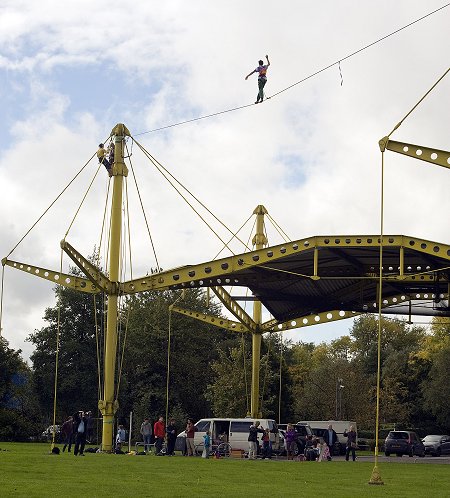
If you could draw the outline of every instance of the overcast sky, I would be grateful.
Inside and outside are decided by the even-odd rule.
[[[117,122],[125,123],[133,136],[167,169],[233,231],[240,227],[261,203],[292,240],[324,234],[377,234],[380,228],[380,155],[378,143],[449,67],[450,6],[343,62],[330,68],[261,104],[150,134],[146,131],[255,102],[258,77],[244,78],[267,53],[270,58],[266,96],[274,94],[443,5],[446,0],[342,0],[220,1],[194,0],[140,1],[127,5],[119,1],[88,0],[3,0],[0,4],[0,85],[2,133],[0,137],[0,257],[6,256],[34,222],[108,136]],[[404,234],[449,244],[450,178],[449,170],[387,152],[385,156],[385,233]],[[212,260],[223,245],[168,184],[134,144],[132,159],[160,266],[165,269]],[[32,352],[24,337],[44,324],[41,319],[46,307],[55,303],[51,284],[6,267],[2,331],[12,347]],[[60,259],[59,242],[64,236],[98,165],[94,159],[62,198],[11,255],[12,259],[58,270]],[[446,77],[394,134],[392,139],[449,150],[450,76]],[[87,256],[99,242],[108,177],[102,169],[66,239]],[[156,265],[131,176],[127,179],[130,202],[133,274],[140,277]],[[328,341],[347,332],[352,322],[343,321],[292,332],[293,340]],[[278,234],[268,226],[270,245],[282,242]],[[247,242],[253,225],[251,220],[240,236]],[[227,240],[227,232],[209,217],[216,231]],[[64,258],[64,271],[68,271],[68,257]]]

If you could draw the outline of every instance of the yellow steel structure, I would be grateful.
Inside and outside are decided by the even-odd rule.
[[[254,418],[261,418],[259,392],[260,356],[262,336],[260,328],[262,321],[262,305],[260,301],[256,300],[253,306],[253,320],[256,325],[256,330],[252,330],[252,366],[251,389],[251,397],[250,416]],[[256,216],[256,232],[252,242],[254,247],[259,250],[267,246],[267,239],[264,233],[264,216],[268,211],[261,205],[255,209],[254,213]]]
[[[119,282],[121,238],[123,177],[128,175],[128,170],[124,162],[124,145],[125,137],[130,135],[124,124],[119,124],[113,129],[111,134],[114,138],[114,156],[115,160],[112,166],[113,184],[113,191],[111,209],[109,268],[109,279],[112,284],[108,291],[107,323],[105,345],[104,368],[104,390],[103,399],[99,401],[98,406],[103,416],[102,451],[111,451],[113,446],[114,416],[119,404],[115,398],[115,366],[117,346],[117,323],[118,301],[118,285],[114,285]]]
[[[111,133],[115,146],[115,161],[112,168],[113,186],[108,276],[104,274],[66,241],[61,241],[61,247],[87,278],[78,277],[16,261],[3,259],[3,264],[69,288],[95,294],[103,291],[108,295],[107,324],[105,343],[103,399],[99,400],[99,408],[103,416],[102,450],[111,452],[113,439],[113,422],[118,403],[115,397],[115,372],[116,368],[118,296],[153,290],[178,289],[209,287],[238,321],[214,317],[173,306],[174,311],[232,331],[252,333],[252,362],[251,417],[260,417],[259,392],[261,333],[279,331],[343,319],[363,313],[376,312],[378,305],[379,277],[382,270],[383,290],[382,303],[383,313],[450,316],[449,296],[450,292],[450,245],[402,235],[351,235],[315,236],[268,247],[264,231],[264,216],[267,212],[262,204],[255,209],[256,231],[253,240],[254,251],[199,264],[172,269],[124,282],[119,281],[122,216],[123,177],[129,173],[124,161],[124,140],[131,135],[124,124],[116,124]],[[380,148],[391,150],[446,167],[450,165],[449,152],[391,141],[386,137],[380,141]],[[224,287],[249,288],[254,295],[249,298],[232,297]],[[237,303],[238,299],[254,300],[253,318]],[[274,317],[262,324],[262,303]],[[383,269],[379,267],[378,258],[381,245],[383,249]]]

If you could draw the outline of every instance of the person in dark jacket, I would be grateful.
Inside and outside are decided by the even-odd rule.
[[[255,421],[255,423],[250,426],[249,431],[248,441],[249,443],[249,448],[248,459],[256,459],[257,455],[258,448],[257,443],[257,439],[258,433],[264,433],[264,430],[260,428],[260,423],[259,421]]]
[[[74,417],[70,416],[68,418],[63,424],[61,428],[61,432],[64,438],[64,442],[63,451],[63,453],[68,445],[68,452],[71,452],[71,448],[73,440],[73,418]]]
[[[333,453],[333,448],[336,442],[338,442],[338,438],[336,432],[332,429],[332,424],[328,424],[328,428],[323,434],[323,439],[328,446],[330,450],[330,455],[327,460],[331,460],[331,456]]]
[[[175,445],[177,437],[175,422],[174,418],[170,418],[166,429],[167,439],[167,455],[169,456],[173,456],[174,454]]]
[[[88,421],[83,411],[75,413],[74,418],[75,445],[74,450],[74,455],[84,456],[84,450],[86,442],[87,428]]]
[[[356,459],[356,455],[355,453],[357,445],[357,434],[355,430],[353,425],[351,425],[349,430],[348,432],[344,432],[344,436],[348,437],[347,438],[346,451],[346,455],[345,457],[346,461],[350,461],[349,460],[350,451],[352,454],[352,460],[355,461]]]

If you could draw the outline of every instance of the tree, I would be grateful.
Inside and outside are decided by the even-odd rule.
[[[4,441],[6,440],[21,441],[27,440],[36,434],[36,426],[35,422],[39,409],[34,391],[34,386],[31,377],[31,373],[28,367],[21,357],[21,351],[10,349],[6,340],[0,336],[0,439]]]
[[[219,355],[219,349],[228,345],[232,347],[239,343],[239,337],[235,334],[171,311],[169,306],[177,300],[177,305],[203,313],[220,317],[219,305],[206,301],[204,292],[200,289],[191,289],[186,292],[183,301],[179,292],[170,291],[158,292],[149,292],[139,295],[133,296],[127,301],[125,315],[129,312],[128,327],[128,337],[124,355],[123,370],[119,398],[121,408],[119,416],[125,417],[132,410],[137,424],[146,416],[154,419],[159,415],[165,415],[167,395],[170,415],[184,418],[188,416],[197,419],[211,414],[211,402],[205,395],[214,372],[212,366]],[[168,362],[169,360],[169,388],[166,393]],[[170,319],[170,353],[168,356],[169,332]]]
[[[52,420],[55,373],[56,352],[58,329],[58,313],[59,315],[59,347],[57,393],[57,418],[60,420],[78,410],[95,410],[98,402],[98,380],[95,308],[99,324],[103,323],[103,297],[98,297],[94,299],[92,295],[67,288],[59,286],[55,288],[56,306],[45,310],[44,320],[49,324],[29,335],[27,339],[34,345],[35,349],[31,356],[33,367],[33,375],[37,390],[41,407],[47,421]],[[80,275],[79,271],[72,267],[71,274]]]
[[[421,387],[425,404],[436,418],[439,425],[447,432],[450,430],[450,385],[448,381],[450,374],[450,320],[447,318],[435,318],[432,323],[432,334],[429,336],[427,356],[431,359],[431,367],[428,375],[423,381]]]

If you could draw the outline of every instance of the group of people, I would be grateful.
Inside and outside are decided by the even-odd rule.
[[[168,456],[173,456],[175,451],[175,446],[177,435],[177,431],[174,418],[169,419],[166,427],[163,416],[159,416],[156,422],[152,425],[149,418],[145,418],[141,425],[140,432],[143,438],[144,448],[145,453],[149,453],[152,442],[154,438],[155,454],[159,456],[165,455]],[[163,445],[166,440],[166,448],[163,453]]]
[[[74,445],[74,455],[84,456],[84,451],[86,442],[91,442],[93,434],[94,423],[94,419],[91,411],[78,411],[73,415],[68,417],[61,427],[61,431],[64,442],[63,453],[68,447],[68,452],[71,452],[72,443]]]
[[[152,425],[149,418],[145,418],[141,425],[140,432],[143,438],[144,450],[145,454],[149,452],[152,444],[152,439],[154,440],[155,454],[158,456],[173,456],[175,451],[175,445],[177,437],[177,431],[174,418],[170,418],[166,427],[163,416],[159,416],[156,422]],[[185,429],[186,436],[185,440],[186,444],[183,454],[186,456],[195,456],[195,446],[194,439],[197,428],[194,424],[194,420],[188,417]],[[203,447],[202,458],[209,458],[211,447],[211,435],[209,430],[203,436]],[[163,451],[164,442],[166,442],[166,446]]]
[[[302,459],[309,461],[332,461],[332,449],[338,441],[338,437],[331,424],[328,427],[323,433],[321,438],[312,435],[308,435],[304,443],[299,437],[292,423],[287,425],[287,429],[285,433],[285,441],[287,460],[293,460],[296,454]],[[262,459],[270,459],[272,455],[272,444],[270,438],[270,430],[262,428],[259,421],[256,421],[250,426],[248,439],[249,445],[248,459],[253,460],[257,458],[258,450],[258,434],[261,433],[262,451]],[[348,462],[351,453],[353,462],[356,460],[357,436],[354,426],[350,426],[349,430],[343,433],[347,437],[345,458]]]
[[[248,459],[253,460],[257,459],[258,449],[258,433],[262,434],[261,438],[262,444],[262,454],[264,459],[271,459],[272,455],[272,444],[270,438],[270,430],[267,428],[263,429],[260,425],[260,421],[256,421],[249,427],[249,434],[248,438],[249,446]]]

